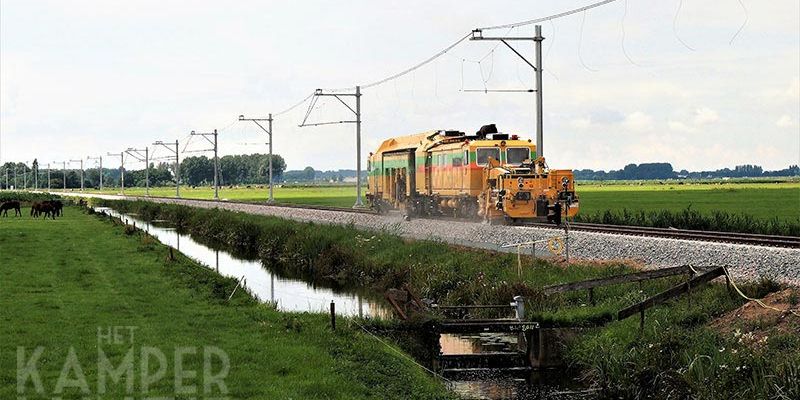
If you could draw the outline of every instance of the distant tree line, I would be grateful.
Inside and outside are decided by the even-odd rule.
[[[680,178],[691,179],[714,178],[771,177],[800,176],[800,166],[792,165],[785,169],[773,171],[764,171],[761,166],[751,165],[740,165],[732,169],[727,168],[708,171],[691,172],[686,170],[674,171],[671,163],[644,163],[640,164],[628,164],[622,169],[609,171],[585,169],[573,171],[577,180],[637,180],[660,179],[676,179]]]
[[[225,185],[256,184],[264,184],[268,183],[269,163],[269,155],[259,154],[249,155],[228,155],[220,158],[220,184]],[[34,188],[38,176],[38,188],[48,188],[47,168],[40,165],[35,159],[31,166],[20,163],[6,163],[0,166],[0,188],[13,187],[24,188]],[[175,184],[174,163],[150,163],[148,169],[133,170],[125,168],[125,187],[144,187],[147,181],[146,176],[149,171],[150,186],[169,186]],[[182,160],[180,166],[181,182],[190,185],[201,185],[213,183],[214,170],[213,160],[205,156],[189,157]],[[63,165],[52,164],[50,170],[50,188],[64,188],[64,179],[66,175],[66,188],[72,189],[81,187],[80,170],[76,165],[67,165],[67,170],[63,171]],[[84,188],[99,188],[100,172],[96,165],[84,163]],[[121,186],[121,172],[119,168],[103,168],[102,174],[104,186]],[[273,154],[273,180],[279,182],[286,167],[285,162],[281,156]],[[8,174],[8,184],[6,180],[6,170]],[[27,178],[27,184],[23,181]],[[16,184],[14,179],[16,173]]]
[[[266,184],[269,180],[269,155],[261,154],[253,154],[249,155],[229,155],[221,157],[219,161],[220,177],[220,185],[259,184]],[[205,156],[197,157],[188,157],[181,161],[180,171],[183,182],[190,185],[213,184],[214,172],[214,160]],[[286,166],[284,159],[279,155],[273,154],[273,162],[272,169],[274,182],[280,182]]]
[[[309,166],[301,170],[292,170],[284,172],[283,181],[286,182],[309,182],[313,181],[338,182],[350,181],[355,182],[356,170],[352,169],[326,170],[327,171],[317,170]],[[366,171],[362,169],[362,179],[366,179]]]
[[[724,178],[800,176],[800,167],[793,165],[781,170],[767,171],[756,165],[743,165],[710,171],[690,172],[686,170],[675,171],[670,163],[627,164],[623,169],[609,171],[585,169],[573,171],[577,180],[623,180]],[[261,154],[245,155],[228,155],[220,158],[220,185],[266,184],[268,180],[269,155]],[[285,160],[279,155],[273,155],[273,181],[278,182],[309,182],[318,181],[333,182],[354,181],[357,172],[351,169],[329,170],[316,170],[310,166],[300,170],[286,170]],[[30,165],[9,162],[0,166],[0,188],[11,186],[33,188],[37,180],[39,188],[47,188],[47,167],[34,160]],[[180,171],[182,183],[190,185],[209,185],[213,183],[213,160],[204,155],[181,159]],[[74,164],[68,165],[65,175],[61,165],[50,164],[50,187],[62,188],[66,174],[66,188],[81,188],[80,171]],[[174,164],[160,162],[149,164],[150,186],[169,186],[175,184]],[[84,163],[84,186],[88,188],[99,188],[100,171],[95,165]],[[146,169],[136,170],[125,169],[125,187],[145,186]],[[120,168],[103,168],[104,186],[120,186]],[[366,174],[362,172],[362,179],[366,179]],[[16,172],[16,184],[14,178]]]

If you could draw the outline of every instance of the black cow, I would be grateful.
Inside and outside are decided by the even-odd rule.
[[[3,217],[7,217],[8,210],[13,209],[15,210],[15,216],[22,216],[20,202],[18,201],[8,201],[1,204],[0,207],[0,213]]]

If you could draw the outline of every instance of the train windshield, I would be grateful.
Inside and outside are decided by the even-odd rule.
[[[495,147],[489,148],[479,148],[476,150],[477,162],[478,165],[484,165],[488,164],[489,157],[491,157],[498,161],[500,160],[500,149]]]
[[[520,148],[508,148],[506,151],[506,164],[521,164],[525,160],[530,158],[530,149],[522,147]]]

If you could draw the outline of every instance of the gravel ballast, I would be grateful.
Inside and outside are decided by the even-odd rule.
[[[734,279],[753,280],[763,277],[769,277],[794,285],[800,285],[800,249],[782,248],[625,235],[579,231],[571,231],[569,235],[570,258],[584,260],[625,260],[656,268],[689,264],[696,265],[726,265]],[[516,253],[517,247],[502,247],[511,244],[542,240],[563,234],[563,230],[533,227],[493,225],[478,222],[443,220],[418,218],[407,221],[398,216],[328,210],[200,200],[160,198],[146,198],[68,193],[67,196],[83,196],[113,199],[144,200],[161,203],[177,204],[205,208],[216,208],[252,214],[273,216],[297,221],[344,225],[351,224],[360,229],[386,232],[414,239],[436,240],[458,245]],[[552,257],[545,243],[537,243],[536,248],[537,255]],[[530,255],[532,248],[526,247],[522,251]]]

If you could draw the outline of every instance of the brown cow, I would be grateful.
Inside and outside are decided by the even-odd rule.
[[[46,201],[41,203],[37,202],[33,203],[31,207],[31,216],[37,218],[44,213],[44,218],[50,217],[55,220],[56,214],[56,210],[52,203]]]

